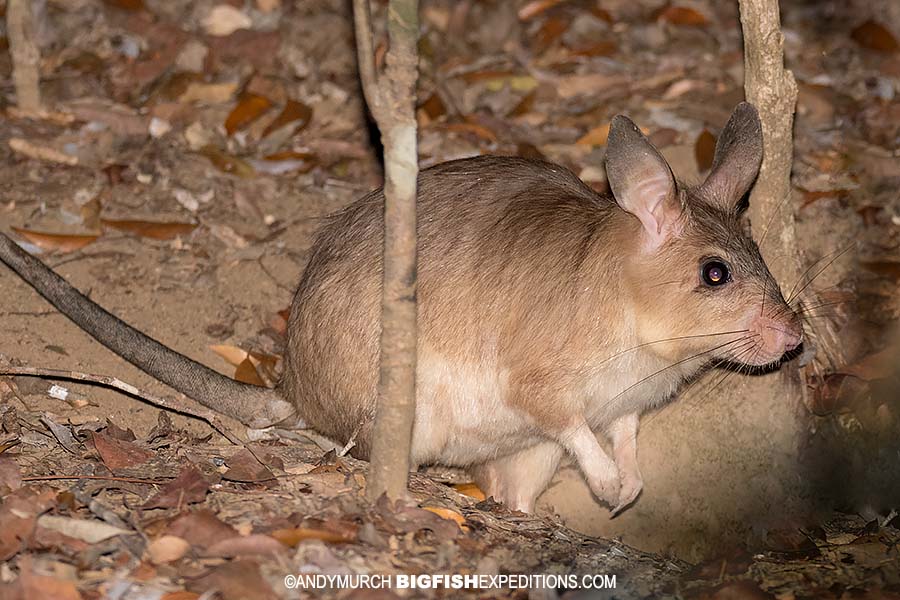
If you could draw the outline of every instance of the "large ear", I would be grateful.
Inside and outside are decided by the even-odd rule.
[[[677,198],[675,181],[669,165],[631,120],[620,115],[612,119],[607,144],[606,167],[609,184],[617,202],[623,209],[637,217],[643,226],[648,249],[657,249],[676,231],[681,213],[681,208]]]
[[[704,198],[726,210],[733,211],[738,209],[742,199],[757,177],[763,156],[763,142],[760,119],[756,109],[751,103],[741,102],[734,110],[718,140],[711,172],[699,189]]]

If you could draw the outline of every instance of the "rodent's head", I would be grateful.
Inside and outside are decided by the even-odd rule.
[[[692,189],[678,186],[666,161],[628,118],[617,115],[611,124],[607,154],[607,170],[610,187],[619,206],[639,220],[637,249],[623,266],[623,276],[635,309],[634,320],[641,343],[649,344],[647,349],[673,360],[682,360],[694,355],[758,366],[774,363],[802,342],[802,329],[799,318],[787,304],[742,219],[743,199],[757,176],[762,159],[762,134],[757,110],[749,103],[739,103],[718,139],[712,171],[704,183]]]

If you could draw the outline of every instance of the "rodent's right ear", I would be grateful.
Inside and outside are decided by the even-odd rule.
[[[619,115],[612,119],[607,144],[606,167],[609,184],[617,202],[623,209],[637,217],[642,223],[645,235],[646,247],[651,250],[659,247],[676,232],[680,222],[681,207],[677,200],[675,180],[668,164],[632,121],[626,117]]]

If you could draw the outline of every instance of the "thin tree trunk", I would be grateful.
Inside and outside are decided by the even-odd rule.
[[[799,277],[799,265],[797,256],[791,182],[791,172],[793,160],[793,121],[797,97],[797,86],[792,72],[784,68],[783,35],[781,31],[778,0],[739,0],[740,11],[744,40],[745,68],[745,93],[747,100],[755,105],[760,114],[764,141],[764,156],[759,176],[750,198],[749,215],[756,236],[765,236],[760,242],[763,255],[776,280],[782,285],[793,285]]]
[[[7,6],[7,28],[10,50],[13,66],[13,76],[18,108],[25,113],[38,113],[41,108],[41,101],[39,87],[39,71],[40,55],[35,34],[34,18],[31,0],[9,0]]]
[[[416,141],[415,92],[417,79],[418,0],[390,0],[388,8],[388,29],[390,48],[386,56],[386,70],[382,76],[375,71],[369,0],[353,0],[359,66],[365,98],[381,132],[385,159],[384,272],[379,390],[367,487],[368,497],[374,500],[384,494],[393,499],[405,495],[410,464],[410,451],[415,409],[416,320],[416,205],[418,161]]]

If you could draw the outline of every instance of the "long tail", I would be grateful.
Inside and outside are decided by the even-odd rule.
[[[280,397],[277,391],[235,381],[169,348],[129,325],[86,297],[42,262],[23,250],[7,236],[0,231],[0,259],[35,289],[63,314],[105,346],[153,377],[209,408],[234,418],[251,427],[261,428],[280,422],[292,416],[294,411],[291,405]]]

